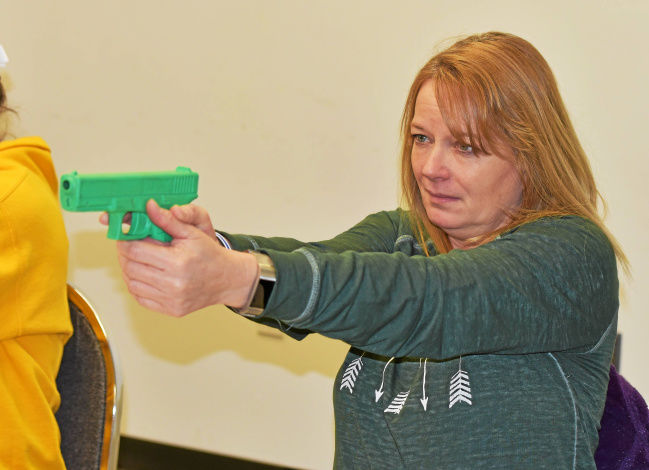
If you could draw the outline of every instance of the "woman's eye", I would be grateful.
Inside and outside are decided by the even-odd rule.
[[[425,135],[419,134],[413,134],[413,138],[415,142],[420,143],[425,143],[429,141],[429,140]]]
[[[473,148],[471,145],[465,144],[461,144],[461,143],[457,145],[458,150],[463,153],[469,154],[473,154]]]

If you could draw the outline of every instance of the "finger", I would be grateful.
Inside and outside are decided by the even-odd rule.
[[[123,278],[129,293],[136,297],[145,298],[150,300],[154,300],[162,304],[164,299],[166,301],[167,294],[161,291],[155,286],[138,281],[139,280],[129,279],[127,275],[123,274]]]
[[[160,290],[157,286],[142,282],[129,276],[129,274],[123,270],[122,273],[122,277],[129,292],[143,306],[145,302],[147,307],[157,311],[163,311],[165,303],[168,303],[168,295],[164,292]],[[153,308],[154,303],[157,307]]]
[[[136,301],[142,306],[150,310],[156,311],[170,316],[177,317],[182,317],[186,315],[191,312],[183,310],[178,310],[170,309],[166,303],[161,303],[153,299],[135,297]]]
[[[110,217],[108,212],[102,212],[99,216],[99,222],[104,225],[109,225],[109,219]],[[123,225],[124,224],[130,224],[131,220],[131,214],[130,212],[125,214],[122,220]]]
[[[177,219],[183,222],[194,226],[208,235],[213,238],[215,238],[213,225],[209,216],[206,210],[198,206],[191,204],[178,206],[173,206],[170,210]]]
[[[134,296],[135,300],[143,307],[156,312],[165,313],[164,308],[160,303],[156,301],[151,299]]]
[[[132,292],[129,289],[134,299],[142,306],[150,310],[159,312],[164,313],[165,308],[163,304],[157,299],[153,296],[147,295],[139,295]],[[139,289],[133,289],[136,291]]]
[[[172,206],[170,210],[174,216],[184,223],[196,225],[199,221],[199,211],[192,203],[187,205],[176,205]]]
[[[177,302],[166,293],[157,290],[151,286],[135,281],[133,281],[127,284],[129,291],[137,301],[141,305],[151,310],[177,317],[183,316],[191,311],[188,309],[183,309],[179,303]]]
[[[137,282],[151,287],[151,290],[154,295],[159,295],[163,292],[168,292],[164,275],[164,271],[150,265],[144,264],[126,259],[121,259],[120,263],[124,277],[131,282]],[[144,293],[138,293],[141,295]]]
[[[152,222],[157,226],[165,231],[175,239],[178,238],[185,239],[194,237],[197,229],[189,224],[183,222],[178,219],[168,210],[162,208],[152,199],[147,202],[147,213]]]
[[[178,290],[178,279],[174,277],[170,277],[165,273],[149,266],[126,260],[122,262],[122,275],[129,291],[132,295],[153,300],[164,306],[166,313],[176,311],[184,303],[178,301],[183,298],[183,292]]]
[[[122,259],[141,264],[163,271],[172,266],[173,256],[170,252],[170,246],[163,244],[158,244],[148,238],[143,240],[129,241],[118,241],[116,244],[118,255],[123,268],[123,263]]]

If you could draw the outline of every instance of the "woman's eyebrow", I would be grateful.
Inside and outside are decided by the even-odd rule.
[[[422,125],[415,122],[412,122],[410,127],[412,131],[413,130],[421,130],[423,131],[427,129]]]

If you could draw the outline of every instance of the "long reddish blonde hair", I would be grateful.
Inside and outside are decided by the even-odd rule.
[[[424,248],[427,237],[433,242],[438,252],[445,253],[452,249],[447,234],[428,220],[411,165],[413,138],[410,131],[417,95],[423,83],[431,79],[442,116],[451,133],[460,141],[468,140],[472,148],[485,152],[503,144],[514,150],[514,163],[524,184],[521,207],[510,215],[511,223],[475,240],[475,245],[481,244],[514,227],[547,216],[579,215],[593,221],[606,233],[619,260],[626,268],[627,260],[622,250],[605,226],[598,210],[598,202],[605,204],[597,189],[587,157],[579,141],[559,92],[554,75],[543,57],[530,43],[519,37],[501,32],[489,32],[470,36],[455,43],[430,59],[417,74],[409,91],[401,122],[402,149],[401,153],[403,201],[410,211],[414,232]]]

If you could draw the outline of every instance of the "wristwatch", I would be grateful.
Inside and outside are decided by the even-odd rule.
[[[271,259],[268,255],[254,251],[248,250],[255,258],[258,264],[260,275],[256,286],[253,287],[253,292],[250,298],[248,305],[240,308],[227,307],[231,310],[243,316],[250,317],[255,317],[261,314],[265,308],[267,304],[276,281],[276,271],[273,263]]]

